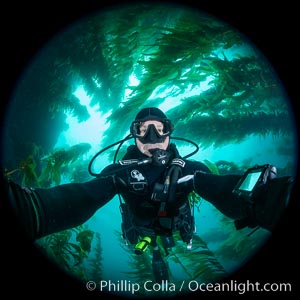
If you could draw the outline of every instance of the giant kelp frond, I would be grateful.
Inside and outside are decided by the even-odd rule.
[[[105,38],[103,41],[101,50],[107,67],[107,78],[105,79],[109,85],[109,93],[106,98],[98,99],[100,104],[104,109],[109,108],[114,110],[118,108],[119,104],[123,99],[129,76],[133,73],[134,64],[140,52],[140,40],[142,37],[142,33],[140,27],[140,22],[142,21],[139,17],[143,10],[139,11],[138,12],[137,7],[128,7],[117,12],[113,10],[104,14],[104,23],[101,32]],[[114,22],[110,22],[113,18]]]
[[[95,239],[94,243],[95,245],[93,249],[93,256],[88,256],[88,260],[90,267],[88,272],[89,278],[89,280],[92,280],[99,283],[102,278],[103,268],[102,259],[103,261],[103,255],[102,257],[103,250],[101,244],[101,237],[99,233],[95,233]]]
[[[103,145],[108,145],[113,135],[116,141],[121,139],[128,130],[130,123],[139,109],[149,105],[160,106],[167,98],[170,103],[181,101],[180,105],[168,111],[168,116],[174,122],[176,131],[180,126],[182,134],[191,135],[185,127],[197,128],[196,135],[204,147],[213,144],[218,147],[227,141],[242,141],[253,128],[253,123],[243,137],[244,124],[248,126],[249,116],[263,113],[274,120],[260,129],[254,127],[254,135],[259,131],[277,131],[277,123],[290,124],[281,120],[282,116],[286,121],[288,112],[280,84],[272,73],[270,66],[246,44],[239,33],[229,26],[209,16],[176,6],[160,4],[151,5],[141,3],[101,12],[79,22],[52,41],[40,55],[21,81],[15,97],[22,99],[23,111],[37,121],[41,120],[46,125],[40,130],[51,128],[51,138],[46,139],[37,132],[35,128],[24,126],[23,120],[16,120],[16,125],[26,130],[25,137],[19,139],[23,148],[26,140],[46,146],[55,143],[58,135],[64,126],[65,112],[71,113],[81,121],[85,120],[90,116],[87,110],[73,94],[80,84],[91,98],[91,105],[98,105],[100,113],[112,112],[107,120],[111,125],[106,131],[102,140]],[[236,128],[234,122],[244,119],[242,128]],[[227,131],[220,136],[224,123],[230,123]],[[203,140],[202,127],[208,136],[207,140]],[[198,118],[211,118],[212,122],[206,120]],[[269,128],[275,121],[275,129]],[[25,148],[26,155],[30,152]]]
[[[17,168],[10,170],[6,169],[5,168],[3,176],[10,180],[14,180],[16,182],[20,182],[21,186],[40,187],[40,181],[36,170],[37,166],[37,163],[36,158],[33,154],[29,154],[25,159],[20,162],[18,168]]]
[[[206,148],[210,146],[219,147],[223,146],[229,143],[238,143],[243,141],[248,137],[255,135],[265,137],[269,134],[276,136],[283,135],[281,136],[288,135],[291,129],[289,121],[289,117],[286,113],[276,114],[267,114],[262,112],[256,113],[238,114],[228,117],[219,115],[205,116],[198,115],[189,120],[188,124],[181,121],[178,122],[176,128],[176,136],[184,136],[184,137],[198,142],[202,148]]]
[[[260,131],[271,132],[274,122],[276,129],[272,132],[276,132],[281,122],[281,118],[288,118],[287,113],[287,106],[280,100],[283,96],[279,85],[270,72],[265,63],[260,61],[258,57],[250,56],[240,57],[229,60],[216,56],[211,56],[200,63],[199,67],[206,78],[210,78],[207,88],[195,95],[184,97],[180,106],[172,109],[168,111],[168,115],[173,121],[175,125],[176,134],[184,134],[184,127],[189,127],[194,120],[203,118],[203,122],[209,119],[215,124],[208,123],[207,129],[211,129],[204,135],[202,135],[202,124],[194,123],[196,129],[201,131],[202,139],[211,134],[215,140],[215,146],[221,146],[223,143],[218,141],[218,133],[226,122],[231,127],[230,132],[223,133],[224,137],[228,138],[228,141],[241,141],[243,138],[234,139],[233,137],[245,133],[245,138],[248,134],[247,129],[254,134],[260,134],[263,132],[258,132],[248,123],[241,127],[235,127],[234,123],[241,121],[245,123],[252,115],[261,119],[272,118],[264,127],[259,123],[260,127]],[[288,126],[282,129],[285,135],[291,128]],[[222,120],[222,116],[224,121],[223,125],[218,126],[218,120]],[[203,141],[204,145],[210,142]],[[255,120],[248,120],[250,122],[255,122]]]
[[[221,259],[229,261],[234,260],[234,257],[239,257],[239,262],[244,263],[261,248],[262,244],[270,237],[270,233],[264,229],[261,228],[252,233],[253,229],[249,228],[246,228],[242,230],[236,230],[234,223],[232,220],[222,215],[221,219],[221,223],[222,229],[227,236],[222,242],[215,252],[215,255]]]
[[[56,115],[62,112],[71,114],[77,117],[79,122],[81,122],[87,120],[90,116],[85,106],[84,106],[80,104],[78,99],[72,94],[67,98],[62,98],[64,99],[59,98],[55,99],[58,101],[52,101],[50,105],[49,106],[49,112],[52,116],[52,118],[55,118],[55,114]],[[72,93],[71,89],[69,92]]]
[[[74,174],[75,168],[81,165],[81,159],[83,161],[92,146],[88,143],[79,143],[67,148],[56,149],[45,155],[44,151],[39,151],[37,146],[34,147],[29,155],[19,163],[19,167],[13,170],[6,170],[4,176],[17,182],[23,186],[38,187],[48,187],[54,184],[57,185],[61,183],[61,179],[63,175],[69,175],[71,180],[73,177],[79,178],[79,174]],[[84,172],[80,178],[83,181],[82,177],[87,178],[87,168],[85,162],[85,170],[80,172]]]
[[[245,165],[241,166],[236,164],[235,162],[231,162],[223,160],[220,160],[215,163],[218,168],[220,174],[224,175],[229,174],[243,174],[245,171],[247,169],[253,165],[250,164],[252,159],[250,158]]]
[[[136,255],[132,252],[132,258],[130,262],[129,261],[129,265],[132,269],[132,271],[124,272],[133,280],[137,282],[143,282],[147,280],[153,280],[153,275],[152,266],[151,262],[152,262],[151,254],[149,253],[145,253],[141,255]]]
[[[58,53],[53,54],[54,63],[52,66],[54,74],[58,80],[52,81],[50,86],[54,95],[52,103],[52,107],[56,108],[57,113],[65,105],[67,110],[71,112],[78,117],[80,121],[87,119],[88,115],[82,111],[86,108],[77,105],[78,101],[73,95],[76,89],[79,85],[83,86],[88,95],[92,98],[91,105],[99,104],[99,99],[107,99],[110,92],[109,71],[105,58],[102,53],[102,45],[105,40],[105,34],[102,29],[104,25],[104,19],[90,16],[90,18],[86,18],[84,22],[79,22],[71,28],[62,36],[58,36],[55,41],[61,45]],[[59,90],[64,91],[63,97],[55,97]],[[102,111],[106,111],[105,106]]]
[[[187,273],[190,280],[196,280],[205,283],[217,281],[224,279],[228,275],[225,269],[219,262],[212,251],[209,250],[206,243],[196,234],[194,234],[193,239],[193,245],[190,251],[186,249],[186,243],[182,242],[177,233],[177,237],[175,234],[176,243],[176,247],[173,248],[169,258],[183,267],[183,272]]]
[[[67,149],[58,149],[53,152],[47,156],[43,157],[42,160],[45,164],[40,176],[39,179],[41,183],[44,187],[47,187],[54,183],[57,185],[61,183],[61,178],[64,173],[68,173],[71,174],[69,167],[74,164],[74,163],[85,155],[90,149],[91,145],[87,143],[80,143],[70,147]]]
[[[195,206],[199,212],[200,208],[202,199],[195,191],[191,191],[193,192],[190,192],[188,196],[189,202],[191,207]]]
[[[37,246],[56,264],[61,268],[66,271],[71,272],[76,275],[83,280],[87,280],[85,267],[82,263],[84,259],[88,258],[91,248],[91,244],[94,236],[94,232],[88,229],[86,225],[80,225],[80,226],[49,235],[40,239],[36,241]]]
[[[214,163],[206,159],[203,162],[208,168],[211,172],[213,174],[219,175],[219,170],[217,164]]]
[[[146,32],[151,32],[151,43],[148,42],[143,48],[147,48],[147,53],[140,57],[138,63],[144,70],[139,79],[141,83],[133,89],[131,97],[119,108],[115,110],[110,117],[111,122],[118,120],[118,126],[120,129],[120,119],[123,132],[132,119],[132,113],[138,110],[152,94],[156,90],[163,86],[166,90],[171,87],[177,87],[178,92],[183,93],[191,83],[198,84],[209,75],[203,74],[203,70],[198,66],[203,58],[211,53],[215,47],[222,47],[226,42],[226,38],[221,34],[229,29],[219,23],[215,22],[210,23],[200,22],[191,23],[190,15],[186,16],[184,14],[167,26],[153,26],[145,28]]]
[[[72,235],[72,233],[70,230],[66,230],[58,233],[56,233],[40,239],[37,241],[37,245],[44,251],[53,262],[57,263],[60,267],[69,271],[71,269],[71,265],[70,260],[72,259],[70,256],[69,249],[66,248],[69,246],[67,246],[70,239]]]
[[[202,197],[201,197],[194,191],[193,191],[188,194],[188,198],[190,205],[192,208],[196,207],[198,211],[200,211],[201,201],[202,201]],[[203,162],[208,168],[212,173],[213,174],[219,174],[218,166],[212,162],[208,160],[204,160]]]

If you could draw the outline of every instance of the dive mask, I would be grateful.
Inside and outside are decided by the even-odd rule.
[[[149,124],[145,133],[141,134],[140,130],[140,126],[144,123],[140,121],[135,121],[131,123],[130,131],[134,138],[138,138],[142,144],[151,144],[162,143],[165,141],[166,137],[170,135],[172,132],[174,128],[170,120],[163,120],[159,122],[163,123],[163,131],[161,132],[158,131],[154,124]]]

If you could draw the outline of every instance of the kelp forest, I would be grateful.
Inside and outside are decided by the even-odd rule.
[[[84,17],[60,32],[37,52],[18,81],[7,110],[4,132],[4,156],[5,176],[25,186],[46,188],[68,182],[84,182],[93,178],[88,172],[88,164],[96,152],[124,138],[129,132],[129,127],[137,112],[143,107],[152,106],[161,108],[173,122],[175,129],[173,135],[191,140],[198,145],[200,150],[192,159],[202,161],[214,174],[240,174],[257,163],[275,157],[279,175],[292,175],[295,171],[295,142],[294,121],[287,96],[271,65],[259,50],[238,30],[212,16],[180,6],[154,5],[141,3],[115,7]],[[92,280],[98,282],[102,279],[127,279],[135,283],[153,279],[151,263],[151,249],[142,255],[135,255],[132,247],[125,244],[121,232],[121,221],[118,199],[113,199],[109,207],[101,208],[92,219],[78,227],[49,235],[38,240],[36,244],[51,260],[68,273],[84,281]],[[172,283],[184,279],[211,282],[224,279],[250,259],[260,248],[270,235],[263,228],[253,232],[249,229],[236,230],[233,221],[224,216],[194,193],[189,196],[195,211],[197,230],[194,235],[192,249],[187,251],[186,246],[175,233],[176,246],[163,254],[168,266]],[[74,131],[75,140],[60,137],[62,133],[72,130],[71,119],[76,121],[79,126],[91,120],[91,110],[102,120],[102,125],[95,125],[94,132],[87,132],[80,138]],[[116,148],[110,148],[97,161],[97,172],[112,162]],[[190,153],[194,148],[187,143],[174,141],[182,153]],[[113,241],[116,246],[112,255],[118,258],[109,258],[110,252],[104,249]],[[75,92],[82,89],[89,102],[84,104]],[[250,150],[238,147],[250,139],[253,143]],[[118,160],[126,152],[125,144],[119,151]],[[95,144],[85,138],[90,134],[94,134]],[[208,156],[213,151],[220,151],[218,156]],[[146,291],[140,290],[140,296],[148,295]],[[120,262],[120,267],[113,277],[110,272],[115,272]]]

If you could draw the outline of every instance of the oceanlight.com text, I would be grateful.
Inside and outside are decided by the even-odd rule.
[[[239,294],[243,294],[249,292],[291,292],[292,288],[291,283],[269,283],[251,282],[248,280],[245,282],[237,282],[235,279],[227,283],[199,283],[195,280],[188,282],[188,290],[194,292],[194,291],[209,292],[236,292]]]
[[[129,280],[119,280],[115,281],[109,280],[101,280],[100,282],[88,281],[86,285],[87,290],[91,291],[98,290],[102,292],[114,292],[112,293],[125,292],[133,294],[139,291],[154,292],[167,292],[171,293],[190,292],[235,292],[239,294],[244,294],[250,292],[292,292],[292,287],[291,283],[269,283],[251,282],[248,280],[245,282],[238,282],[234,279],[229,282],[217,283],[201,283],[195,280],[187,281],[184,280],[176,284],[166,280],[159,283],[149,280],[142,283],[132,282]]]

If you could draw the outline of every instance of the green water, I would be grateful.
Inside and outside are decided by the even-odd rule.
[[[269,163],[277,166],[280,175],[291,175],[296,172],[297,152],[296,133],[293,113],[286,93],[271,65],[249,41],[234,28],[210,16],[181,7],[158,5],[126,6],[89,16],[60,33],[45,45],[36,56],[18,81],[7,112],[4,131],[5,143],[3,160],[7,170],[17,170],[12,177],[18,183],[46,187],[69,182],[81,182],[92,179],[86,170],[90,160],[97,151],[125,137],[129,132],[130,123],[141,108],[148,106],[155,106],[163,110],[175,125],[174,136],[184,137],[198,144],[201,149],[191,159],[201,161],[213,166],[220,174],[241,173],[253,165]],[[182,281],[212,282],[225,278],[240,267],[259,251],[271,234],[261,228],[249,237],[250,229],[236,231],[232,222],[204,200],[196,211],[197,237],[189,253],[179,241],[167,260],[171,275],[169,291],[143,291],[143,283],[152,279],[151,270],[146,267],[150,260],[150,252],[139,258],[120,239],[121,220],[118,198],[114,198],[83,225],[78,228],[44,238],[36,242],[45,254],[67,272],[85,282],[90,280],[98,283],[111,280],[115,285],[116,294],[132,295],[132,291],[125,292],[125,286],[133,288],[135,282],[142,288],[134,295],[171,295],[178,294]],[[99,171],[112,161],[115,149],[111,149],[98,158],[94,166]],[[78,234],[86,238],[92,230],[91,250],[81,252],[71,244],[79,245]],[[46,172],[47,161],[57,158],[58,151],[65,154],[63,159]],[[179,152],[184,156],[195,149],[187,143],[178,143]],[[27,171],[18,170],[22,163],[28,166]],[[120,158],[129,144],[125,144],[120,150]]]

